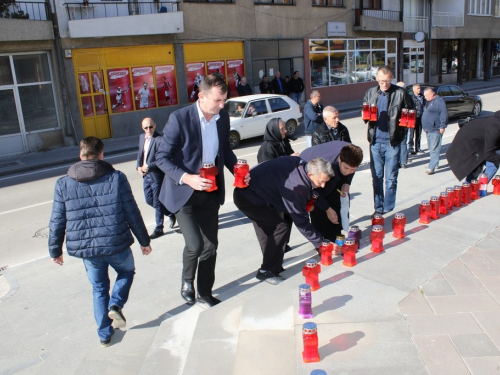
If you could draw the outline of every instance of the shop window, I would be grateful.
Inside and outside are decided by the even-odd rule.
[[[272,112],[278,112],[290,109],[290,107],[288,103],[284,100],[281,98],[272,98],[274,99],[269,99],[269,102],[271,109]]]
[[[469,3],[469,14],[472,15],[490,15],[491,13],[491,0],[470,0]]]
[[[8,85],[13,84],[13,79],[11,69],[10,61],[8,56],[0,56],[0,86],[3,85]]]
[[[23,114],[26,132],[37,131],[56,127],[57,121],[54,99],[52,93],[52,85],[43,85],[42,84],[19,87],[19,94],[23,110]]]
[[[13,134],[17,134],[20,132],[18,119],[14,96],[14,92],[11,88],[10,90],[0,90],[0,136],[10,135]]]
[[[16,56],[13,56],[15,70],[17,82],[19,84],[39,82],[46,82],[50,81],[50,74],[47,55],[20,55]]]

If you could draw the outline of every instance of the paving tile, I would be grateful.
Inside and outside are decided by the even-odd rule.
[[[420,288],[423,292],[423,295],[428,296],[454,295],[456,294],[451,286],[448,282],[442,275],[443,274],[439,273],[432,278],[423,284]]]
[[[413,339],[424,362],[428,370],[430,375],[470,375],[470,373],[456,349],[448,336],[444,335],[430,335],[428,336],[415,336]]]
[[[294,335],[294,329],[288,330],[274,330],[252,331],[240,331],[238,341],[234,370],[234,375],[248,375],[263,374],[288,375],[296,373],[296,363],[290,358],[295,358],[296,353]]]
[[[491,357],[473,357],[463,358],[470,371],[472,375],[497,375],[500,371],[500,356],[495,356]]]
[[[479,281],[461,261],[460,259],[456,259],[448,265],[441,270],[441,273],[455,291],[458,294],[481,293],[486,293],[486,291]]]
[[[476,320],[483,330],[489,337],[498,348],[500,348],[500,314],[497,312],[474,312],[472,314]]]
[[[485,255],[493,262],[496,263],[500,263],[500,249],[496,250],[482,250]]]
[[[460,313],[458,314],[448,314],[428,315],[406,316],[406,320],[412,335],[439,335],[450,334],[473,333],[483,333],[483,331],[471,314],[467,313]]]
[[[478,278],[479,280],[488,292],[490,294],[500,303],[500,276],[495,276],[497,277],[480,277]]]
[[[472,357],[495,356],[499,356],[500,352],[495,345],[490,339],[486,333],[471,333],[469,334],[456,334],[449,336],[456,348],[459,353],[462,357]]]
[[[460,258],[469,270],[477,277],[500,276],[500,263],[496,263],[491,260],[486,254],[477,247],[473,246],[466,251]]]
[[[482,249],[493,250],[499,250],[500,248],[500,227],[497,227],[490,233],[475,245]]]
[[[402,314],[406,316],[411,315],[428,315],[433,314],[433,311],[424,297],[420,290],[421,289],[416,289],[408,295],[405,299],[400,302],[398,306]]]
[[[453,296],[430,296],[426,298],[434,312],[438,314],[483,311],[500,311],[500,306],[490,294],[486,293],[479,293],[475,294],[461,294]]]

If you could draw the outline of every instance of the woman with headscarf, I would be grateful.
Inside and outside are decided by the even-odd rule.
[[[258,163],[277,158],[281,156],[297,156],[299,153],[295,153],[290,144],[290,140],[286,135],[286,130],[285,123],[279,118],[274,118],[269,121],[266,127],[264,137],[264,141],[259,150],[257,156]]]

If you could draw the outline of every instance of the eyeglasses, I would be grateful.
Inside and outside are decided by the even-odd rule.
[[[153,129],[155,127],[153,126],[149,126],[142,128],[145,130],[149,129]]]
[[[391,82],[391,80],[378,80],[379,84],[380,83],[390,84]]]

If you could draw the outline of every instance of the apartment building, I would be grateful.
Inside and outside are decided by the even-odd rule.
[[[486,12],[486,8],[470,8],[472,0],[252,0],[117,1],[96,0],[47,0],[47,2],[12,2],[9,9],[26,10],[29,19],[0,19],[0,27],[9,31],[1,36],[0,45],[0,155],[44,150],[75,142],[86,136],[93,135],[103,138],[116,138],[139,134],[141,120],[149,115],[162,127],[171,112],[196,100],[196,79],[210,73],[221,74],[228,83],[231,96],[237,96],[236,84],[244,75],[257,93],[263,74],[272,79],[278,70],[283,78],[297,70],[307,86],[302,101],[315,89],[320,90],[324,103],[336,103],[360,99],[368,87],[373,87],[376,70],[381,65],[391,65],[398,80],[403,79],[409,83],[419,81],[457,81],[459,74],[467,79],[481,78],[480,59],[489,42],[492,57],[496,52],[493,26],[484,26],[486,20],[492,25],[496,24],[494,0],[489,1],[489,16],[470,15],[469,8],[477,13]],[[460,55],[476,63],[463,66],[452,61]],[[470,27],[481,27],[484,33],[464,31]],[[444,69],[444,59],[452,65]],[[44,9],[35,12],[25,7]],[[452,9],[463,16],[451,15]]]

